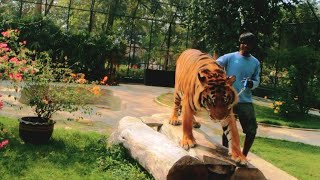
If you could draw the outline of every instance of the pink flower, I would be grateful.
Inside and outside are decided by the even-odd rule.
[[[8,60],[8,56],[7,55],[3,55],[5,56],[0,57],[0,62],[4,62]]]
[[[6,48],[8,46],[7,43],[0,43],[0,48]]]
[[[19,59],[15,57],[12,58],[8,61],[14,63],[16,64],[19,64]]]
[[[10,49],[7,44],[8,43],[0,43],[0,49],[1,49],[6,52],[7,51],[11,50]]]
[[[10,30],[8,30],[7,31],[0,33],[5,37],[10,37]]]
[[[2,109],[4,105],[4,102],[2,101],[0,101],[0,109]]]
[[[18,81],[22,81],[23,77],[24,76],[20,73],[15,73],[17,74],[10,73],[9,75],[10,79],[12,79]]]
[[[5,146],[9,144],[9,140],[5,140],[1,142],[0,143],[0,149],[4,148]]]

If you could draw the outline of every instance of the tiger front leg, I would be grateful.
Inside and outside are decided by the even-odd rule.
[[[194,147],[196,144],[195,138],[194,138],[192,130],[193,126],[194,116],[190,107],[188,106],[190,105],[187,105],[183,106],[182,122],[183,130],[183,137],[181,142],[181,146],[185,149],[187,150],[190,148]]]
[[[224,133],[227,137],[229,142],[229,154],[231,154],[231,158],[238,164],[246,166],[248,163],[247,159],[246,158],[241,151],[240,146],[240,141],[239,134],[234,115],[230,115],[229,118],[228,118],[221,122],[222,128],[223,126]]]
[[[181,98],[177,92],[175,90],[174,95],[174,105],[173,110],[171,116],[169,120],[169,124],[174,125],[176,126],[181,124],[181,121],[178,120],[178,116],[180,115],[181,111]]]

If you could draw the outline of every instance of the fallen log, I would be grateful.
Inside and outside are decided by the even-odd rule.
[[[122,144],[129,152],[132,157],[139,162],[139,164],[152,174],[154,178],[159,180],[172,179],[176,180],[183,179],[208,179],[208,171],[204,164],[198,159],[189,155],[186,151],[170,140],[164,135],[157,132],[142,122],[141,119],[127,116],[123,118],[119,121],[118,129],[112,134],[108,141],[112,144]]]
[[[190,155],[196,157],[206,165],[208,169],[210,179],[243,179],[250,180],[248,179],[262,180],[266,179],[261,171],[250,164],[246,167],[241,167],[237,166],[236,162],[232,160],[228,153],[228,149],[221,145],[220,143],[216,142],[206,135],[201,129],[193,129],[193,134],[196,140],[197,144],[194,148],[191,148],[188,152]],[[165,120],[163,121],[159,132],[165,135],[174,142],[179,145],[182,138],[182,126],[175,126],[168,124],[168,120],[163,116]],[[160,116],[154,118],[157,120],[162,117]],[[148,121],[151,123],[151,120]]]
[[[199,132],[199,129],[193,130],[193,134],[196,140],[197,144],[194,148],[189,149],[188,153],[192,156],[196,157],[202,161],[208,168],[211,172],[222,175],[231,176],[234,172],[237,166],[235,162],[229,157],[227,148],[220,146],[215,143],[213,143],[207,139],[204,133]],[[169,121],[164,121],[161,127],[159,132],[165,135],[174,142],[179,145],[182,138],[182,126],[173,126],[167,123]]]

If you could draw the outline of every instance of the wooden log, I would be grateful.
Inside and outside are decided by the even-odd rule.
[[[222,146],[221,144],[214,141],[210,138],[200,129],[194,129],[193,134],[196,140],[197,145],[193,148],[192,148],[187,152],[192,156],[196,157],[199,159],[208,167],[210,179],[249,179],[264,180],[266,179],[261,171],[250,164],[246,167],[238,167],[236,163],[231,158],[228,154],[228,149]],[[166,135],[170,139],[179,145],[182,138],[182,126],[173,126],[169,124],[167,120],[164,120],[161,127],[159,132]]]
[[[162,125],[162,120],[161,120],[158,118],[148,116],[144,116],[142,117],[141,118],[143,123],[144,123],[150,127],[155,128],[156,128],[157,132],[158,130],[159,132]]]
[[[138,161],[141,166],[142,166],[153,175],[155,179],[161,180],[170,179],[208,179],[208,171],[204,164],[196,158],[189,155],[185,150],[181,148],[162,134],[157,132],[142,122],[141,119],[127,116],[121,119],[117,129],[111,136],[108,141],[112,144],[122,144],[129,152],[134,159]]]
[[[195,138],[197,143],[196,147],[189,149],[188,153],[192,156],[194,156],[201,160],[212,171],[219,174],[231,174],[235,171],[236,165],[234,161],[228,156],[228,152],[226,148],[218,145],[207,140],[204,133],[201,133],[197,130],[193,130],[193,134]],[[160,129],[160,132],[165,135],[179,146],[182,138],[182,126],[174,126],[170,125],[167,121],[163,121],[163,125]]]

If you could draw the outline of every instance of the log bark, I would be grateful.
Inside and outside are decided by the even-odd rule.
[[[193,130],[193,134],[196,140],[197,144],[195,147],[188,150],[188,153],[192,156],[196,157],[202,161],[207,166],[209,170],[215,173],[220,174],[231,175],[235,171],[236,167],[236,163],[229,157],[227,148],[212,142],[208,140],[205,134],[199,129]],[[174,142],[179,145],[182,138],[182,126],[173,126],[167,123],[169,121],[164,121],[161,127],[159,132],[165,135]]]
[[[122,144],[129,152],[133,158],[139,162],[139,164],[152,174],[154,178],[159,180],[172,179],[208,179],[208,171],[204,164],[198,159],[190,155],[183,149],[163,135],[157,132],[142,122],[141,119],[127,116],[123,118],[119,121],[118,129],[112,134],[108,141],[112,144]]]
[[[188,153],[192,156],[196,157],[205,164],[208,169],[209,173],[209,179],[227,179],[238,180],[245,179],[266,180],[266,179],[261,171],[250,164],[246,167],[238,167],[236,163],[231,158],[228,154],[228,149],[223,146],[219,143],[214,141],[210,138],[200,129],[193,129],[193,134],[196,140],[197,145],[193,148],[189,149]],[[161,127],[159,132],[165,135],[170,139],[177,144],[180,144],[182,137],[182,126],[173,126],[168,124],[168,120],[164,120]]]

